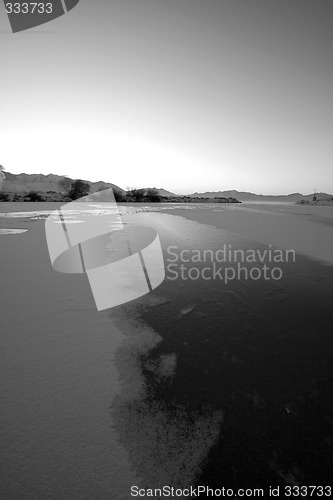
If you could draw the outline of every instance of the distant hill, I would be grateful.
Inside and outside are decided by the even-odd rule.
[[[176,194],[162,188],[158,188],[155,187],[151,188],[142,188],[146,190],[148,189],[152,189],[156,190],[159,195],[162,196],[166,197],[173,196],[178,196]]]
[[[60,193],[64,192],[59,185],[59,181],[65,176],[50,174],[46,175],[40,174],[13,174],[9,172],[4,172],[6,177],[2,185],[2,191],[6,193],[27,193],[31,191],[38,191],[44,193],[51,191]],[[304,195],[300,193],[294,193],[286,195],[264,195],[247,192],[242,192],[235,190],[222,191],[195,193],[187,195],[188,197],[199,198],[234,198],[240,201],[267,201],[288,202],[295,203],[301,200],[312,201],[313,194]],[[127,191],[111,183],[100,181],[96,182],[86,181],[91,185],[91,192],[95,192],[103,189],[114,188],[123,194]],[[160,196],[167,197],[176,197],[182,196],[171,192],[163,188],[155,188]],[[332,198],[333,194],[323,193],[316,193],[317,199],[319,200],[327,198]]]
[[[194,197],[209,197],[207,198],[224,197],[228,198],[231,197],[236,198],[241,201],[266,201],[289,202],[294,203],[300,201],[301,199],[306,200],[312,200],[314,194],[305,195],[298,193],[294,193],[286,195],[265,195],[257,194],[249,192],[240,192],[236,190],[230,190],[226,191],[208,192],[198,193],[194,193],[187,196]],[[317,199],[327,198],[333,196],[331,194],[323,193],[316,193]]]
[[[59,181],[65,176],[60,176],[52,174],[45,175],[41,174],[27,174],[23,173],[19,174],[12,174],[9,172],[5,172],[5,180],[3,181],[2,188],[2,192],[21,193],[32,191],[46,192],[50,191],[59,192],[64,192],[59,185]],[[95,182],[85,181],[91,185],[91,192],[93,193],[102,189],[115,188],[124,193],[125,191],[121,188],[111,183],[106,183],[102,181]]]

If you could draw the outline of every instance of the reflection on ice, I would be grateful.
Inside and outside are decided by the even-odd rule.
[[[12,229],[2,228],[4,229],[0,229],[0,235],[3,234],[5,235],[10,234],[20,234],[28,231],[28,229]]]

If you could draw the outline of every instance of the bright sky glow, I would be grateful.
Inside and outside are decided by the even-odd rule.
[[[152,185],[152,179],[155,187],[164,187],[166,171],[170,180],[174,179],[173,183],[176,187],[178,182],[186,184],[189,171],[205,173],[209,167],[195,158],[140,138],[114,132],[101,130],[67,130],[55,129],[26,131],[17,129],[13,134],[3,134],[2,161],[8,171],[17,173],[22,172],[30,174],[37,173],[55,173],[59,175],[65,175],[75,178],[83,178],[93,181],[101,180],[119,185],[124,188],[131,187],[147,187]],[[55,149],[54,137],[56,137],[58,145]],[[38,146],[36,149],[36,138],[38,138]],[[18,136],[20,144],[17,148]]]
[[[322,192],[333,193],[332,159],[333,74],[332,55],[333,37],[332,20],[332,0],[261,1],[181,0],[115,0],[111,2],[81,2],[68,14],[43,27],[13,35],[10,30],[3,6],[0,2],[0,51],[2,100],[0,114],[0,163],[10,172],[65,174],[93,181],[102,180],[126,187],[161,187],[177,193],[234,189],[265,194],[312,193],[314,188]]]

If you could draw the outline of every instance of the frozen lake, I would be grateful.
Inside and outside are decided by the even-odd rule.
[[[166,280],[152,293],[134,302],[97,313],[85,275],[58,274],[51,268],[45,239],[44,219],[61,204],[15,204],[1,203],[0,228],[26,231],[19,234],[0,233],[1,283],[1,423],[2,498],[128,499],[130,485],[141,484],[146,486],[204,484],[219,487],[223,475],[225,486],[234,488],[296,483],[313,484],[327,483],[331,469],[332,417],[332,309],[333,289],[332,246],[333,208],[281,204],[203,205],[119,205],[124,221],[156,227],[161,239],[167,272]],[[170,279],[168,247],[172,244],[174,253],[221,249],[224,244],[237,249],[263,251],[269,243],[275,248],[296,248],[296,262],[282,263],[283,277],[278,281],[236,279],[227,284],[219,279]],[[201,273],[205,264],[190,261],[185,266],[197,266]]]

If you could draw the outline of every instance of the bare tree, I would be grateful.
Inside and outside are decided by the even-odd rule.
[[[5,179],[4,168],[1,164],[0,167],[0,189],[2,188],[2,184]]]

